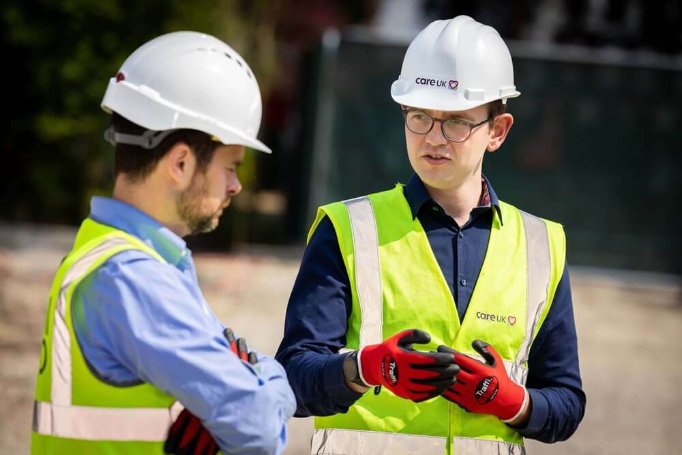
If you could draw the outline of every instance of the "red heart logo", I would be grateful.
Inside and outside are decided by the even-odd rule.
[[[514,325],[516,321],[516,317],[514,316],[508,316],[507,319],[510,325]]]
[[[448,85],[449,83],[449,88],[454,90],[455,89],[458,87],[458,81],[454,80],[449,80]]]

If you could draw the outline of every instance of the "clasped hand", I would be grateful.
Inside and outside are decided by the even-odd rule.
[[[455,363],[459,368],[455,383],[443,393],[443,397],[470,412],[494,415],[506,423],[513,422],[518,418],[527,407],[529,396],[525,387],[514,382],[509,376],[499,355],[492,346],[481,340],[473,340],[472,345],[473,349],[481,355],[485,362],[481,361],[442,345],[438,347],[438,352],[451,354]]]
[[[378,344],[366,346],[358,352],[357,361],[361,380],[368,386],[377,386],[381,385],[392,391],[397,396],[419,402],[438,396],[455,383],[455,376],[459,370],[452,355],[446,352],[441,353],[433,351],[426,352],[414,350],[413,344],[424,344],[430,342],[430,334],[417,329],[410,329],[398,333]]]
[[[430,340],[430,335],[422,330],[411,329],[400,332],[381,343],[362,348],[358,354],[358,368],[362,381],[369,386],[384,386],[398,396],[418,402],[430,399],[440,395],[470,412],[494,415],[506,422],[512,421],[525,409],[528,399],[528,393],[524,387],[512,381],[507,374],[502,360],[494,348],[484,341],[476,340],[471,345],[483,358],[483,362],[441,344],[436,351],[423,352],[414,349],[413,344],[427,344]]]
[[[219,449],[218,445],[210,433],[203,425],[200,420],[187,409],[183,409],[169,430],[168,436],[164,445],[164,453],[178,455],[214,455],[218,453]],[[243,361],[255,365],[257,361],[256,353],[248,351],[247,343],[244,338],[236,338],[233,332],[230,328],[226,328],[224,334],[232,352],[236,355]]]

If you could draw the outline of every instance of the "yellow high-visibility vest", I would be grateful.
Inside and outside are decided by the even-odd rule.
[[[103,382],[92,373],[87,365],[75,335],[71,315],[71,301],[73,293],[80,282],[112,256],[124,250],[135,249],[143,251],[162,263],[166,262],[156,251],[137,238],[117,229],[86,219],[80,227],[72,250],[61,263],[52,285],[36,385],[31,443],[31,454],[120,454],[163,453],[162,448],[170,425],[182,408],[172,396],[147,383],[129,386],[116,386]]]
[[[309,235],[313,232],[324,216],[328,216],[333,224],[352,289],[352,311],[348,323],[346,349],[353,350],[379,342],[402,330],[416,327],[431,334],[431,344],[419,348],[433,350],[442,343],[468,355],[480,358],[470,345],[474,339],[482,339],[493,345],[504,361],[509,374],[517,383],[525,384],[530,347],[548,312],[565,265],[565,235],[560,225],[525,213],[508,204],[500,202],[501,217],[494,211],[488,247],[465,317],[460,323],[455,302],[419,220],[413,217],[400,184],[395,189],[321,207]],[[368,390],[346,413],[327,417],[316,417],[311,453],[330,454],[473,454],[524,453],[523,438],[513,429],[492,415],[468,413],[440,396],[418,404],[396,396],[383,387],[379,395]]]

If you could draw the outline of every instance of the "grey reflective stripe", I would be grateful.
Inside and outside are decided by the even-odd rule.
[[[75,406],[61,406],[50,403],[40,402],[34,402],[33,425],[33,431],[45,435],[83,440],[122,441],[145,441],[156,442],[165,440],[169,427],[183,408],[177,401],[171,408],[106,408]]]
[[[54,315],[51,360],[51,403],[39,402],[34,403],[34,431],[41,434],[89,440],[123,440],[160,441],[165,439],[165,433],[173,419],[179,412],[177,403],[171,408],[113,408],[72,406],[71,340],[70,333],[66,320],[67,300],[67,292],[72,284],[81,278],[100,257],[115,248],[126,245],[137,248],[124,238],[113,236],[98,245],[72,264],[65,274],[61,284]]]
[[[519,365],[511,361],[503,360],[503,362],[507,372],[512,379],[519,384],[525,385],[525,383],[527,376],[527,368],[523,365]],[[481,356],[468,354],[472,357],[476,358],[485,364],[485,360]]]
[[[453,453],[457,455],[503,455],[525,455],[526,452],[524,446],[516,444],[501,441],[497,441],[469,438],[455,437],[453,440]]]
[[[548,303],[548,295],[550,283],[551,267],[551,257],[547,227],[543,220],[520,210],[524,227],[526,242],[527,266],[527,279],[526,320],[525,337],[520,347],[511,372],[512,379],[521,384],[525,384],[527,370],[523,367],[527,362],[535,328],[545,307]]]
[[[113,237],[94,248],[73,264],[65,274],[61,284],[54,315],[52,345],[52,363],[51,402],[57,405],[71,405],[71,341],[69,329],[65,320],[66,314],[66,294],[72,283],[81,278],[98,258],[112,248],[128,243],[123,238]]]
[[[431,436],[359,430],[339,429],[319,429],[315,431],[312,439],[311,454],[342,455],[362,455],[366,454],[381,455],[413,454],[418,455],[444,455],[446,446],[447,438]]]
[[[381,279],[378,252],[378,240],[376,223],[372,207],[369,198],[365,196],[358,198],[344,201],[349,214],[353,243],[356,288],[361,312],[361,324],[359,336],[359,347],[380,343],[383,339],[382,327],[383,323],[383,312]]]

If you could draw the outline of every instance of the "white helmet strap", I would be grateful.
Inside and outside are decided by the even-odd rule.
[[[104,133],[104,138],[112,145],[120,144],[135,145],[145,149],[152,149],[159,145],[167,136],[176,130],[157,131],[147,130],[143,133],[138,135],[134,134],[120,133],[115,131],[114,127],[108,127]]]

